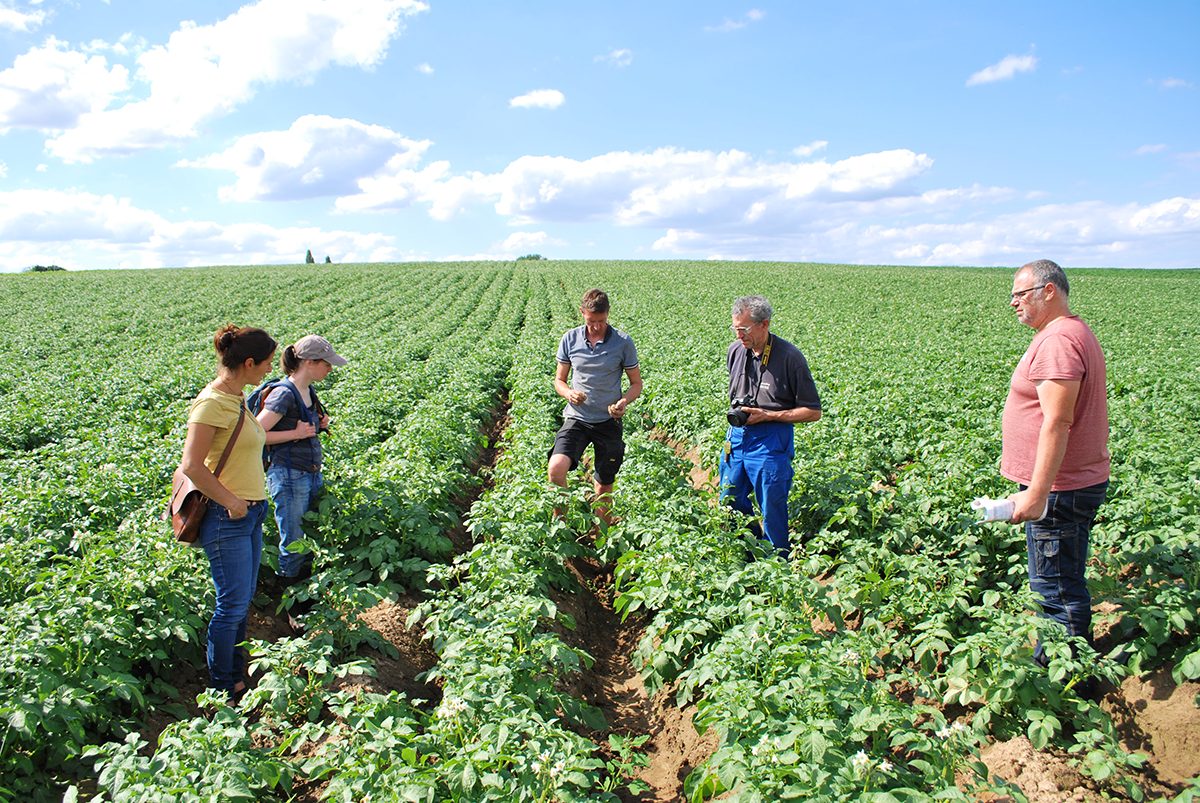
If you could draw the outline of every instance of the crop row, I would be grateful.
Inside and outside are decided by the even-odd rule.
[[[4,454],[0,468],[25,480],[13,486],[25,490],[40,476],[49,492],[16,494],[2,512],[4,560],[14,569],[7,575],[5,616],[0,631],[0,666],[5,691],[0,697],[7,729],[0,758],[9,792],[48,790],[46,771],[65,778],[83,771],[80,748],[108,734],[120,734],[152,707],[168,706],[181,664],[202,658],[203,612],[211,594],[202,557],[169,543],[157,515],[165,477],[178,455],[185,399],[154,393],[159,405],[114,427],[99,408],[81,404],[69,392],[59,401],[75,410],[74,431],[60,430],[50,444]],[[325,600],[314,614],[344,650],[365,636],[344,613],[422,575],[427,562],[449,552],[443,526],[455,522],[450,498],[471,483],[470,462],[480,449],[478,434],[493,407],[505,361],[504,349],[519,321],[496,310],[523,300],[524,286],[507,275],[467,270],[425,295],[412,294],[405,319],[419,318],[432,298],[450,313],[426,316],[427,330],[396,339],[394,352],[383,329],[342,349],[356,358],[343,374],[343,393],[334,381],[324,396],[339,418],[329,452],[331,465],[346,472],[314,524],[327,550],[341,550],[305,593]],[[178,384],[177,366],[204,347],[204,339],[184,344],[181,338],[175,351],[160,349],[142,382]],[[64,518],[55,503],[79,497],[81,511]],[[438,372],[462,375],[466,381],[448,394]],[[407,379],[391,365],[394,353],[406,364],[421,367]],[[205,380],[211,356],[196,361],[196,388]],[[143,466],[145,476],[136,485],[113,482]],[[81,482],[75,473],[97,465],[95,482]],[[341,521],[370,522],[370,527],[338,529]],[[252,314],[251,320],[271,320],[271,309]],[[118,386],[137,385],[136,379],[121,373]],[[175,419],[164,438],[161,415]],[[370,437],[390,434],[372,447]],[[121,410],[121,399],[103,400]],[[387,394],[400,391],[400,406]],[[342,397],[356,401],[341,408]],[[370,451],[369,462],[355,459]]]

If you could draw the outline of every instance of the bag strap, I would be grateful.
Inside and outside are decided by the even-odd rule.
[[[298,389],[291,380],[290,376],[283,379],[280,384],[286,383],[291,391],[295,403],[297,408],[297,415],[298,419],[316,425],[319,421],[319,416],[316,411],[317,405],[319,404],[315,390],[310,387],[309,391],[313,400],[312,413],[317,420],[313,421],[309,421],[309,407],[305,405]]]
[[[218,463],[213,473],[215,477],[219,476],[229,457],[233,446],[243,426],[246,410],[244,401],[240,407],[238,420],[233,432],[223,451]]]

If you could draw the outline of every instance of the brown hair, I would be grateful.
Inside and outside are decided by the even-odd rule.
[[[259,328],[241,327],[232,324],[228,324],[218,329],[214,336],[214,347],[218,354],[220,362],[226,369],[235,370],[243,364],[246,359],[253,359],[257,364],[269,359],[276,350],[276,341],[265,331]]]
[[[290,376],[299,368],[302,361],[296,354],[294,345],[287,345],[283,351],[281,358],[281,369],[285,375]]]
[[[585,293],[581,302],[581,310],[596,313],[605,313],[609,312],[610,307],[608,295],[602,290],[595,288]]]

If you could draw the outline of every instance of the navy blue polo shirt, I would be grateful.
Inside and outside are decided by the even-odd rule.
[[[587,399],[582,405],[567,404],[563,417],[573,418],[589,423],[600,423],[611,419],[607,407],[622,397],[622,375],[625,370],[639,366],[636,346],[628,335],[609,325],[602,341],[592,346],[588,341],[585,324],[566,332],[561,339],[557,353],[557,362],[571,365],[571,388],[585,392]]]
[[[821,405],[818,393],[805,358],[798,348],[782,338],[772,334],[762,355],[754,355],[752,350],[735,341],[729,347],[727,357],[730,400],[750,397],[756,402],[753,406],[774,411],[803,407],[821,410]]]

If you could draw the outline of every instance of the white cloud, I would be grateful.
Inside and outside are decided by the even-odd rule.
[[[302,262],[307,247],[322,258],[328,254],[336,262],[367,261],[394,261],[404,257],[389,235],[304,227],[277,227],[255,223],[229,225],[199,220],[169,221],[155,212],[135,207],[129,199],[76,191],[22,190],[0,193],[0,239],[6,243],[2,271],[16,271],[33,264],[57,264],[72,268],[138,268],[227,264],[280,264]]]
[[[1164,144],[1147,144],[1137,148],[1135,151],[1135,155],[1144,155],[1156,153],[1160,153],[1166,150],[1167,146]]]
[[[195,160],[180,162],[178,166],[227,170],[237,177],[235,183],[220,189],[221,200],[245,201],[297,199],[354,195],[360,193],[359,180],[386,171],[393,172],[414,168],[432,142],[408,139],[384,127],[320,115],[306,115],[296,120],[287,131],[262,132],[240,137],[225,151]]]
[[[932,166],[930,157],[903,149],[865,154],[831,163],[823,161],[808,163],[759,161],[740,151],[687,151],[665,148],[650,152],[612,152],[583,160],[549,156],[523,156],[512,162],[499,173],[454,175],[447,162],[435,162],[420,168],[411,160],[391,163],[357,181],[359,192],[337,198],[336,209],[347,212],[395,210],[419,203],[427,204],[434,219],[447,220],[473,205],[491,202],[496,212],[519,224],[540,221],[606,221],[629,226],[675,225],[678,221],[719,221],[751,215],[762,217],[770,210],[793,210],[806,201],[861,200],[913,194],[907,184]],[[235,169],[236,161],[222,166]]]
[[[1184,79],[1170,77],[1162,80],[1159,85],[1164,89],[1175,89],[1192,88],[1193,84]]]
[[[0,72],[0,132],[13,127],[43,129],[64,129],[75,125],[81,116],[104,108],[124,91],[128,84],[128,70],[122,65],[109,66],[104,56],[88,56],[69,49],[64,43],[51,36],[41,47],[36,47],[17,57],[11,67]]]
[[[115,56],[125,58],[138,55],[148,49],[149,43],[144,38],[128,32],[121,35],[116,42],[109,42],[99,39],[94,39],[79,48],[81,52],[90,54],[97,53],[111,53]]]
[[[422,63],[417,65],[415,69],[420,73],[424,75],[431,75],[435,72],[433,67],[427,63]]]
[[[739,19],[734,19],[726,18],[719,24],[715,25],[705,26],[704,30],[708,32],[723,33],[727,33],[742,29],[752,23],[758,22],[765,18],[765,12],[758,9],[752,9]]]
[[[552,237],[545,231],[519,231],[511,234],[500,244],[499,249],[502,253],[513,255],[521,255],[535,249],[544,248],[548,245],[553,246],[562,246],[566,243],[559,239]]]
[[[6,178],[8,171],[8,167],[6,163],[0,160],[0,179]]]
[[[633,52],[627,48],[612,49],[609,53],[594,57],[594,62],[604,62],[618,68],[623,68],[629,66],[633,60]]]
[[[971,75],[966,82],[966,87],[1012,79],[1017,73],[1032,72],[1036,67],[1038,60],[1034,55],[1019,56],[1015,55],[1007,55],[999,62],[989,66]]]
[[[556,109],[565,102],[565,96],[561,91],[552,89],[538,89],[512,98],[509,102],[510,108],[537,108]]]
[[[811,156],[818,152],[825,150],[828,145],[828,141],[824,140],[816,140],[807,145],[795,147],[792,151],[794,155],[804,158]]]
[[[1012,265],[1046,254],[1066,265],[1153,267],[1197,267],[1179,262],[1178,253],[1197,253],[1196,248],[1178,247],[1179,241],[1200,243],[1200,198],[1176,197],[1146,205],[1093,202],[1044,205],[998,215],[976,215],[977,221],[940,223],[888,220],[875,214],[857,216],[849,220],[831,218],[812,228],[777,232],[768,236],[740,229],[725,231],[671,228],[653,244],[656,251],[672,254],[703,254],[720,258],[835,261],[857,263],[893,262],[903,264],[953,265]]]
[[[39,10],[24,12],[0,4],[0,30],[9,30],[17,32],[30,32],[40,27],[46,18],[46,12]]]
[[[209,26],[184,21],[164,45],[155,45],[138,56],[135,79],[148,90],[144,98],[82,114],[76,126],[49,140],[46,149],[66,162],[88,162],[102,156],[155,148],[193,137],[204,121],[227,113],[251,99],[260,86],[289,81],[305,81],[332,65],[371,69],[385,57],[389,43],[401,30],[402,18],[428,9],[420,0],[342,0],[332,4],[317,0],[260,0]]]

